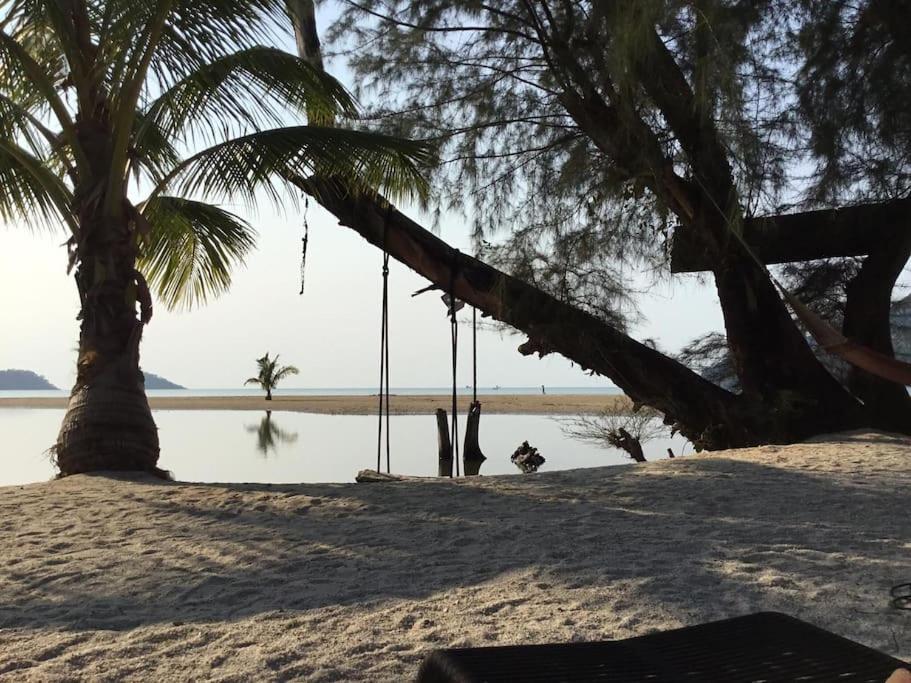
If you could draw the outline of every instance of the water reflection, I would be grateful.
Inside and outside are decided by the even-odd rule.
[[[273,420],[271,415],[272,411],[268,409],[258,425],[246,425],[246,431],[257,435],[257,449],[264,457],[268,457],[270,451],[277,453],[279,448],[279,444],[287,444],[296,442],[298,438],[298,432],[287,432],[281,429]]]
[[[359,470],[376,468],[376,417],[298,413],[267,414],[238,411],[187,410],[183,411],[155,411],[161,446],[159,466],[173,472],[178,480],[209,482],[351,482]],[[509,457],[523,439],[530,441],[547,460],[541,471],[631,463],[627,454],[614,449],[565,437],[559,420],[529,415],[486,415],[479,445],[486,457],[482,469],[485,475],[514,474],[518,471]],[[63,410],[0,409],[0,433],[4,436],[0,452],[0,485],[18,484],[49,479],[55,473],[44,453],[53,442],[63,415]],[[438,471],[437,423],[434,415],[406,415],[391,417],[391,457],[393,473],[435,477]],[[679,436],[649,441],[645,449],[649,460],[662,458],[670,446],[678,454],[685,439]]]

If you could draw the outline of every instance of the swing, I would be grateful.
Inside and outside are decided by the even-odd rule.
[[[365,470],[359,473],[356,479],[361,482],[398,480],[391,474],[390,441],[389,377],[389,339],[388,292],[389,254],[386,248],[387,227],[384,222],[383,248],[380,359],[380,376],[378,400],[378,426],[376,471]],[[459,464],[457,386],[458,324],[456,314],[465,304],[453,296],[455,272],[454,268],[449,291],[441,297],[447,307],[450,320],[452,360],[452,423],[450,432],[445,409],[437,409],[439,476],[453,477],[453,463],[456,477],[460,475]],[[486,458],[481,451],[478,438],[481,404],[477,399],[477,311],[473,308],[472,323],[473,355],[473,396],[467,416],[463,455],[465,476],[477,475]],[[385,429],[386,473],[381,473],[382,460],[384,421]],[[412,296],[437,288],[432,285],[416,292]]]

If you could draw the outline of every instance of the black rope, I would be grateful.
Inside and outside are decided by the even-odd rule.
[[[472,343],[473,355],[473,402],[477,403],[477,322],[476,317],[477,309],[473,307],[472,312],[472,337],[473,345]]]
[[[390,473],[390,440],[389,417],[389,350],[388,291],[389,255],[386,249],[386,224],[384,223],[383,249],[381,323],[379,396],[378,417],[377,464],[376,470],[381,472],[381,461],[383,437],[383,408],[385,399],[386,441],[386,471]]]
[[[307,252],[309,227],[307,217],[309,205],[309,197],[305,196],[305,204],[303,218],[304,234],[302,238],[301,264],[300,271],[301,286],[299,294],[303,296],[305,287],[305,271]]]
[[[389,346],[390,348],[389,337],[388,290],[388,271],[389,255],[387,251],[384,257],[384,265],[383,269],[384,283],[384,298],[386,302],[384,306],[385,328],[385,407],[386,413],[385,417],[386,425],[386,472],[391,474],[390,453],[390,407],[389,403],[390,393],[390,384],[389,377],[390,373]]]
[[[459,250],[453,250],[453,263],[451,270],[449,293],[449,300],[451,331],[452,359],[452,417],[451,452],[456,468],[456,476],[460,475],[459,464],[458,429],[457,424],[457,357],[458,331],[456,315],[456,301],[454,289]]]

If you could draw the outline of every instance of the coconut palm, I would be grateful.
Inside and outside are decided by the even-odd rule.
[[[257,376],[249,378],[245,381],[244,385],[257,384],[266,392],[266,400],[272,400],[272,390],[275,389],[278,383],[287,376],[299,374],[299,370],[293,366],[278,366],[279,354],[271,360],[268,351],[265,356],[256,360],[258,367],[258,372]]]
[[[312,173],[338,176],[357,191],[375,188],[394,195],[420,186],[418,167],[431,159],[427,147],[371,133],[303,125],[308,111],[312,122],[356,115],[354,102],[339,84],[295,56],[274,48],[287,21],[282,0],[10,0],[0,5],[0,218],[33,226],[66,226],[70,263],[81,303],[77,377],[56,445],[56,461],[62,475],[104,469],[157,471],[158,440],[139,372],[139,340],[152,315],[151,289],[170,307],[193,306],[229,287],[231,270],[254,246],[255,231],[246,221],[214,203],[228,198],[252,204],[256,195],[284,201],[290,179]]]

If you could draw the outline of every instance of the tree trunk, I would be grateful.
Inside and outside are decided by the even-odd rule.
[[[748,218],[744,221],[743,239],[762,263],[770,264],[867,255],[879,250],[884,243],[893,241],[903,233],[909,231],[908,216],[911,211],[911,199],[901,199],[886,202],[771,216]],[[671,272],[676,273],[711,271],[715,263],[700,241],[696,230],[685,226],[674,233],[671,254]]]
[[[267,388],[266,391],[266,396],[265,400],[270,401],[272,400],[272,393],[271,388]]]
[[[447,413],[443,408],[436,409],[436,416],[438,436],[438,476],[443,477],[452,477],[454,463],[451,445],[451,441]]]
[[[646,460],[640,440],[634,437],[625,429],[621,427],[608,433],[607,438],[610,444],[625,451],[636,463],[644,463],[648,460]]]
[[[482,464],[486,459],[481,450],[479,443],[479,422],[481,414],[481,404],[477,401],[473,401],[470,405],[466,421],[466,428],[463,451],[463,457],[464,471],[466,475],[478,475]]]
[[[143,378],[139,366],[139,346],[144,322],[136,317],[137,295],[143,305],[143,317],[146,321],[152,314],[144,281],[135,271],[135,249],[127,221],[112,225],[99,219],[82,224],[83,243],[78,247],[80,260],[75,277],[82,305],[76,379],[55,447],[55,457],[60,476],[103,470],[130,470],[150,472],[160,476],[168,475],[157,467],[159,455],[158,434],[145,393]]]
[[[523,354],[559,352],[583,368],[611,378],[635,403],[652,406],[664,414],[666,424],[672,424],[699,449],[717,449],[769,443],[788,443],[821,433],[859,427],[867,423],[865,412],[858,402],[849,403],[853,410],[832,410],[813,396],[794,391],[769,402],[760,397],[734,395],[711,383],[674,360],[649,347],[639,343],[599,319],[453,248],[379,198],[348,193],[343,186],[330,180],[313,178],[294,181],[338,218],[341,224],[354,230],[378,248],[386,248],[391,256],[446,291],[452,286],[456,297],[474,306],[482,312],[527,334],[530,339],[519,348]]]
[[[849,340],[884,354],[890,358],[894,357],[891,318],[891,299],[895,283],[911,255],[911,229],[897,231],[866,258],[859,272],[849,284],[842,332]],[[911,421],[911,399],[905,386],[875,376],[859,368],[851,366],[848,382],[850,390],[864,402],[870,412],[874,426],[889,431],[906,432]],[[903,227],[907,222],[906,217],[902,222]]]

